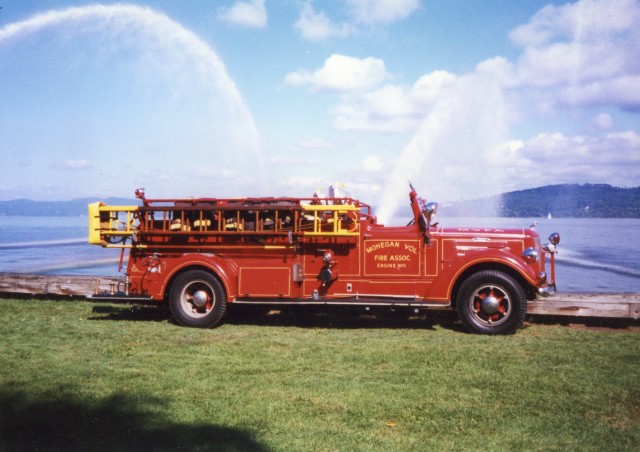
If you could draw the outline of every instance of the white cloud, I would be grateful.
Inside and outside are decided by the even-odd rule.
[[[313,7],[310,1],[303,4],[299,19],[294,23],[294,28],[298,30],[303,38],[314,41],[335,37],[345,37],[355,33],[356,29],[352,26],[346,23],[338,24],[334,22],[323,12],[316,12]]]
[[[510,174],[515,176],[517,172],[517,169],[521,170],[529,166],[532,162],[528,160],[524,163],[519,154],[524,146],[525,145],[524,141],[518,140],[508,140],[499,143],[487,151],[486,157],[491,165],[499,165],[503,170],[507,170]]]
[[[548,5],[535,14],[528,23],[514,29],[510,34],[513,43],[523,48],[523,52],[514,65],[500,58],[484,61],[478,69],[493,73],[506,87],[542,88],[537,94],[540,105],[570,107],[612,105],[624,109],[640,109],[640,57],[640,28],[636,25],[640,20],[640,4],[633,0],[582,0],[577,2],[558,6]]]
[[[76,160],[66,160],[61,166],[65,169],[78,170],[82,170],[92,168],[94,164],[90,161],[85,159],[80,159]]]
[[[265,27],[267,23],[267,15],[265,5],[265,0],[254,0],[250,1],[238,1],[228,8],[221,8],[218,13],[218,17],[223,21],[248,27],[261,28]]]
[[[598,129],[603,130],[611,130],[614,126],[615,122],[613,118],[610,114],[606,113],[600,113],[594,117],[592,122],[594,126]]]
[[[572,42],[558,42],[542,47],[530,47],[525,49],[518,62],[518,73],[521,83],[532,86],[547,87],[557,85],[577,86],[594,82],[604,82],[625,75],[628,69],[633,71],[633,67],[626,67],[621,50],[613,41],[603,42],[596,45],[574,41]]]
[[[420,5],[419,0],[346,0],[346,9],[356,23],[367,25],[385,24],[406,18],[418,9]],[[295,23],[294,27],[304,39],[318,41],[330,38],[351,36],[357,32],[357,28],[353,25],[345,22],[339,23],[334,21],[322,11],[315,11],[312,0],[308,0],[303,3],[299,18]]]
[[[380,183],[368,179],[364,180],[345,179],[344,184],[349,192],[353,197],[362,201],[362,202],[369,203],[377,197],[383,188]]]
[[[497,82],[506,87],[511,87],[517,84],[517,79],[513,63],[501,56],[497,56],[483,61],[476,66],[476,72],[492,75]]]
[[[640,108],[640,74],[617,77],[607,80],[595,81],[579,85],[570,85],[559,91],[557,100],[563,105],[570,106],[583,106],[587,107],[591,106],[612,105],[616,106],[622,109],[634,110]]]
[[[550,115],[558,108],[613,106],[628,110],[640,109],[640,47],[634,44],[640,41],[640,28],[632,26],[640,19],[640,4],[627,0],[613,0],[614,4],[593,0],[583,0],[576,3],[542,8],[527,24],[513,30],[511,37],[514,43],[524,48],[520,56],[514,63],[499,55],[481,62],[476,67],[475,74],[492,77],[508,94],[505,103],[511,121],[524,121],[528,110],[537,114]],[[337,129],[346,130],[403,133],[415,130],[420,121],[427,115],[457,77],[444,71],[437,71],[423,76],[411,86],[389,83],[382,85],[389,77],[383,61],[375,59],[364,60],[333,54],[321,69],[311,72],[301,70],[287,75],[286,82],[293,85],[308,85],[317,90],[329,90],[350,94],[341,96],[337,104],[329,112]],[[361,2],[356,5],[363,11],[384,10],[385,2]]]
[[[294,150],[299,150],[303,151],[307,150],[309,151],[330,150],[335,148],[335,143],[329,140],[323,138],[319,138],[315,137],[317,138],[312,138],[298,142],[293,147]]]
[[[330,110],[330,114],[333,118],[333,126],[340,130],[383,132],[405,132],[415,127],[415,118],[411,117],[411,111],[408,105],[402,105],[398,98],[402,94],[393,92],[402,89],[399,87],[389,86],[377,91],[366,95],[359,99],[344,100],[338,105]],[[375,99],[388,103],[376,104]]]
[[[547,5],[537,12],[527,24],[519,26],[510,33],[511,40],[517,45],[523,47],[544,45],[563,38],[573,41],[584,41],[597,42],[608,39],[612,35],[618,33],[625,33],[637,23],[638,11],[638,3],[634,0],[583,0],[558,6],[552,5]]]
[[[226,168],[210,166],[197,166],[193,168],[193,174],[194,174],[200,177],[213,178],[220,178],[228,180],[235,178],[239,176],[239,170],[232,168]]]
[[[384,61],[371,57],[361,59],[333,53],[325,62],[322,68],[318,69],[312,73],[306,70],[299,70],[286,75],[285,82],[295,86],[308,85],[315,90],[323,90],[339,92],[356,92],[370,89],[378,85],[391,77],[385,67]]]
[[[378,156],[374,155],[369,155],[364,159],[363,164],[364,170],[368,172],[379,172],[382,170],[383,166],[382,162]]]
[[[292,85],[308,85],[317,90],[330,90],[343,93],[337,105],[330,109],[334,127],[341,130],[369,131],[391,133],[402,133],[414,131],[438,100],[444,95],[457,79],[455,75],[441,70],[423,75],[412,85],[389,84],[379,85],[386,79],[390,78],[383,61],[374,58],[360,59],[338,55],[333,55],[325,61],[324,66],[312,73],[302,70],[288,74],[285,81]]]
[[[414,130],[420,122],[455,79],[455,76],[445,71],[435,71],[420,77],[412,86],[388,84],[374,90],[364,92],[357,96],[346,97],[341,100],[340,104],[333,108],[331,112],[334,119],[334,127],[343,130],[355,130],[400,133]]]
[[[417,10],[420,6],[419,0],[347,0],[348,8],[357,22],[365,24],[388,23],[408,17]]]
[[[537,186],[561,183],[608,183],[621,186],[640,183],[640,135],[632,131],[605,134],[597,137],[573,136],[568,137],[559,132],[549,133],[542,133],[526,141],[515,141],[491,154],[491,158],[496,166],[511,174],[519,174],[521,186]]]
[[[280,186],[284,192],[292,194],[289,196],[306,196],[311,197],[314,191],[327,182],[320,177],[314,176],[315,177],[293,176],[280,181]]]
[[[595,136],[581,135],[568,136],[559,132],[544,132],[525,140],[514,140],[503,143],[490,151],[487,155],[487,160],[495,171],[508,176],[507,182],[511,181],[511,187],[504,186],[502,191],[562,183],[607,183],[616,186],[640,186],[640,135],[634,131],[604,133]],[[593,130],[606,130],[614,127],[613,117],[607,113],[601,113],[593,119]]]
[[[421,76],[412,87],[411,91],[411,95],[416,103],[431,104],[435,102],[442,95],[442,90],[451,84],[457,77],[447,71],[439,70]]]

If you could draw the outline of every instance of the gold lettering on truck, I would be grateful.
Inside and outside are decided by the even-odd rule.
[[[397,277],[420,276],[419,240],[365,240],[364,247],[365,252],[364,261],[365,262],[364,271],[365,275],[372,276],[386,276]]]

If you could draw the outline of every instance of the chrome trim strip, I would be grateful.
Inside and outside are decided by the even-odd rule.
[[[262,305],[324,305],[357,306],[401,306],[421,308],[432,309],[444,309],[452,307],[450,303],[420,302],[422,301],[409,302],[401,301],[397,302],[377,299],[370,299],[364,300],[360,299],[338,300],[329,299],[321,300],[304,299],[294,300],[282,300],[260,299],[251,300],[247,299],[237,299],[229,304]]]

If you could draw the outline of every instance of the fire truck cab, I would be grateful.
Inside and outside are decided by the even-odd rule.
[[[370,206],[350,197],[272,198],[217,198],[147,199],[141,189],[135,193],[142,203],[138,206],[109,206],[100,202],[89,204],[89,242],[108,248],[120,248],[129,252],[123,284],[108,294],[94,294],[94,298],[168,301],[174,319],[180,325],[194,327],[215,327],[223,322],[229,304],[378,306],[405,307],[416,309],[454,308],[467,329],[476,333],[501,334],[514,332],[523,321],[527,310],[527,301],[555,290],[554,261],[559,234],[551,234],[549,244],[542,246],[538,235],[534,229],[442,228],[431,222],[438,204],[425,202],[410,184],[409,200],[414,218],[407,226],[393,227],[378,224]],[[550,257],[551,275],[547,276],[545,264]]]

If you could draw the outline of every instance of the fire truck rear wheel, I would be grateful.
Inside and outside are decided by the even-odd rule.
[[[484,334],[509,334],[515,332],[523,323],[527,309],[527,298],[524,290],[516,280],[503,272],[492,270],[485,270],[473,274],[466,279],[459,289],[456,301],[456,310],[461,321],[470,332]]]
[[[177,323],[183,326],[202,328],[210,328],[219,325],[222,321],[226,313],[227,307],[226,294],[220,282],[214,275],[202,270],[190,270],[178,276],[172,284],[169,294],[169,304],[173,317]]]

